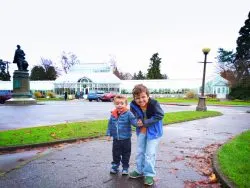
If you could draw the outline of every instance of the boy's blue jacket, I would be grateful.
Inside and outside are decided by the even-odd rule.
[[[162,120],[164,116],[164,112],[160,106],[160,104],[156,100],[149,98],[148,105],[147,103],[146,116],[147,116],[145,120],[144,119],[144,114],[140,107],[141,106],[138,106],[134,100],[130,103],[130,109],[137,119],[141,119],[142,120],[145,127],[147,127],[147,138],[149,139],[153,139],[161,137],[163,134],[163,124]],[[139,134],[140,130],[140,129],[138,126],[136,129],[137,136]]]
[[[114,140],[115,139],[121,140],[130,138],[132,136],[132,132],[131,125],[137,126],[137,120],[133,114],[128,110],[127,111],[121,114],[117,117],[116,117],[112,114],[109,120],[108,124],[108,128],[106,134],[108,136],[112,136]]]

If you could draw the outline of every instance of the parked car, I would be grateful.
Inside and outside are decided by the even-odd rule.
[[[101,97],[105,94],[104,93],[103,91],[89,91],[88,96],[87,94],[87,98],[91,103],[92,100],[101,101]]]
[[[101,98],[102,101],[108,101],[112,102],[113,101],[115,96],[117,95],[113,93],[105,93]]]
[[[0,91],[0,104],[4,104],[6,100],[10,99],[12,97],[12,93],[9,91]]]

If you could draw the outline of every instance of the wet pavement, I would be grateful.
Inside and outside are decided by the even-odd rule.
[[[31,188],[35,187],[42,188],[46,187],[61,188],[81,187],[130,188],[144,187],[142,179],[130,179],[126,176],[109,174],[110,164],[112,157],[111,153],[112,143],[100,138],[101,139],[90,140],[68,145],[64,147],[55,148],[46,153],[46,150],[42,151],[43,155],[35,158],[34,160],[28,160],[26,165],[23,164],[5,174],[0,177],[0,187],[6,188],[11,187]],[[156,165],[157,175],[155,179],[155,183],[152,187],[172,188],[187,187],[189,182],[203,181],[209,178],[195,166],[193,162],[195,158],[200,158],[206,154],[204,148],[212,144],[221,144],[235,135],[250,129],[250,114],[245,112],[250,108],[242,107],[209,107],[209,110],[215,110],[220,111],[225,114],[222,116],[198,120],[171,125],[164,128],[164,135],[160,143]],[[136,135],[132,136],[132,153],[130,163],[132,171],[135,164],[135,157]],[[9,158],[10,156],[3,155]]]
[[[90,102],[82,100],[73,100],[71,101],[56,101],[40,102],[41,105],[18,106],[14,106],[0,105],[0,113],[1,117],[0,124],[0,130],[13,129],[19,128],[49,125],[57,123],[73,122],[87,120],[107,119],[110,115],[110,112],[114,107],[113,103],[109,102]],[[179,107],[174,105],[168,106],[162,105],[165,112],[174,111],[190,110],[193,108],[190,106],[187,107],[183,106]]]

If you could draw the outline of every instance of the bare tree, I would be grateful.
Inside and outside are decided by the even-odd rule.
[[[78,64],[79,64],[80,61],[78,59],[76,55],[71,52],[66,53],[66,52],[63,51],[61,57],[61,61],[62,67],[65,73],[67,74],[69,70],[73,65]]]

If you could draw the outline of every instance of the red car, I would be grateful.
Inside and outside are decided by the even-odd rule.
[[[6,100],[10,99],[12,97],[12,93],[7,91],[8,92],[4,91],[0,91],[0,104],[4,104]]]
[[[115,96],[117,95],[113,93],[106,93],[100,98],[102,102],[103,101],[108,101],[112,102],[113,101]]]

